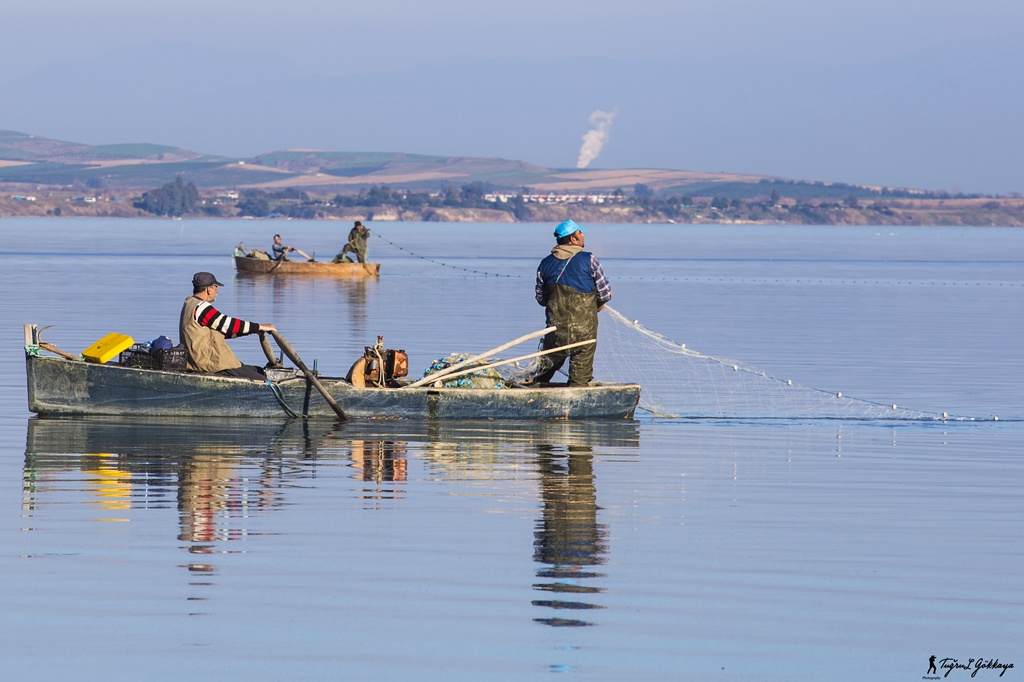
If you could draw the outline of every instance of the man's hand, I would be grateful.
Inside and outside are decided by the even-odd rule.
[[[260,323],[258,331],[261,334],[265,332],[277,332],[278,330],[274,324],[270,324]]]

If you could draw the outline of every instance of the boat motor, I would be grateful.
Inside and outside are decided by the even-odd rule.
[[[355,361],[350,369],[346,378],[352,385],[361,388],[370,387],[383,388],[397,385],[395,380],[408,375],[408,357],[405,350],[383,349],[383,336],[378,335],[376,346],[366,346],[364,355]]]

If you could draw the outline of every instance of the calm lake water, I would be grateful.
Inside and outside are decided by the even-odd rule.
[[[594,225],[586,237],[614,284],[613,308],[643,326],[756,380],[730,385],[729,371],[676,381],[677,358],[655,356],[637,370],[665,383],[660,398],[702,418],[660,418],[642,410],[629,422],[348,423],[247,420],[36,419],[26,411],[22,324],[54,325],[42,338],[75,354],[113,330],[141,340],[177,335],[177,317],[194,271],[211,270],[225,283],[217,307],[245,319],[275,323],[307,362],[329,375],[343,374],[380,333],[387,347],[407,349],[414,374],[448,353],[482,351],[543,327],[543,311],[533,300],[533,273],[552,243],[551,225],[371,224],[370,257],[383,264],[380,279],[356,282],[235,276],[229,255],[237,243],[268,249],[274,233],[323,261],[343,245],[348,223],[5,219],[0,341],[0,661],[10,679],[522,680],[557,675],[584,680],[919,680],[934,655],[939,677],[984,679],[1019,679],[1024,662],[1024,498],[1019,485],[1024,476],[1024,231],[998,228],[886,228]],[[776,380],[864,402],[863,419],[792,418]],[[613,378],[646,350],[601,339],[598,378]],[[755,415],[701,413],[697,395],[761,406]],[[258,342],[247,337],[231,343],[244,362],[263,363]],[[892,405],[941,418],[888,419],[872,406]],[[618,324],[602,313],[603,331]]]

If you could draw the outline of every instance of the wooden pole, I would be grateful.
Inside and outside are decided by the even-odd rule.
[[[37,329],[37,325],[33,324],[25,324],[25,331],[26,345],[37,345],[42,349],[53,353],[70,360],[79,361],[79,357],[63,351],[59,349],[54,345],[49,343],[43,342],[41,336],[43,331],[53,326],[53,325],[46,326],[41,329]]]
[[[266,333],[260,332],[259,337],[261,346],[270,366],[278,367],[282,366],[276,357],[269,342],[266,337]]]
[[[51,344],[44,342],[39,342],[39,347],[53,353],[70,360],[80,360],[77,356],[70,354],[59,349]]]
[[[329,405],[341,420],[346,420],[347,416],[316,376],[307,368],[298,355],[288,342],[276,331],[271,331],[270,333],[288,358],[303,372],[307,379],[321,394]]]
[[[446,381],[450,379],[477,371],[488,369],[509,364],[523,360],[532,358],[585,345],[596,343],[596,339],[593,339],[585,341],[579,342],[522,356],[515,358],[468,369],[448,374],[439,380]]]
[[[552,326],[523,336],[500,346],[455,364],[436,373],[427,376],[411,384],[409,384],[404,388],[414,388],[426,384],[431,383],[452,373],[469,364],[503,351],[518,344],[544,335],[555,330],[557,328]]]

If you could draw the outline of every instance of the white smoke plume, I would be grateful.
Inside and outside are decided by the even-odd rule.
[[[597,110],[590,115],[589,121],[595,127],[583,135],[583,143],[580,149],[576,168],[585,168],[598,157],[608,139],[613,120],[617,114],[617,107],[612,112]]]

